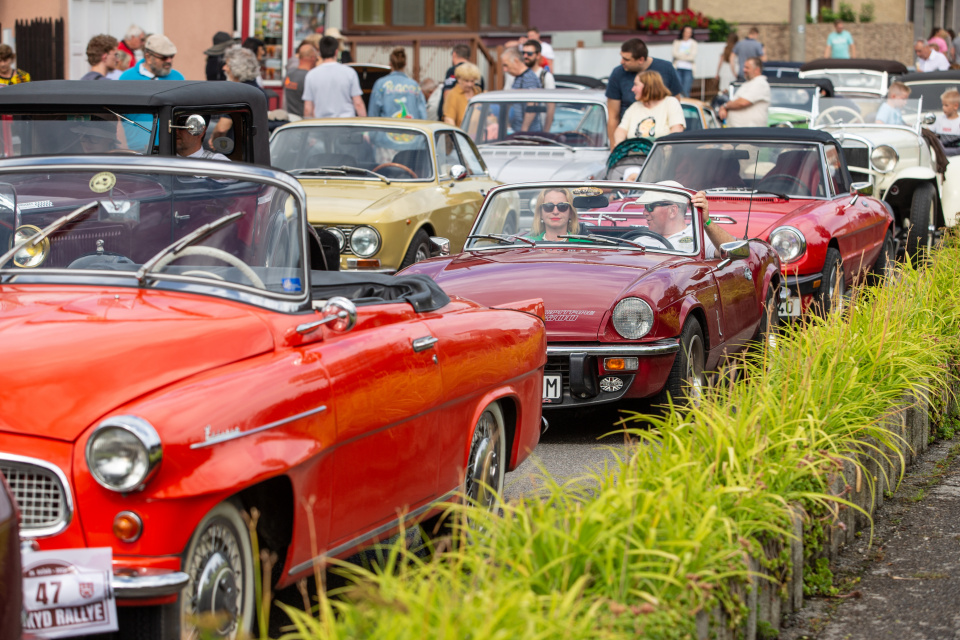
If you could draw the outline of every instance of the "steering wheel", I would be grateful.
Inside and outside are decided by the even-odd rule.
[[[179,252],[166,255],[155,265],[154,269],[158,270],[166,266],[170,263],[182,257],[193,255],[213,258],[221,260],[235,267],[257,288],[266,290],[266,286],[256,273],[243,261],[227,252],[213,247],[201,246],[188,246]],[[221,280],[224,279],[216,274],[196,269],[184,273],[192,275],[202,275]]]
[[[769,183],[774,183],[778,180],[785,180],[793,187],[798,188],[801,192],[795,195],[811,196],[811,191],[809,187],[796,177],[792,175],[784,173],[778,173],[776,174],[769,174],[759,181],[756,188],[761,191],[765,189],[770,190]],[[772,189],[774,192],[778,189]]]
[[[620,237],[624,240],[631,240],[643,236],[648,236],[663,244],[666,249],[671,250],[671,251],[676,249],[669,240],[662,235],[645,228],[638,228]]]
[[[404,165],[398,163],[390,162],[385,162],[378,165],[371,170],[376,172],[383,168],[388,167],[392,167],[401,169],[405,171],[410,174],[412,178],[417,179],[419,178],[418,174],[408,167]]]
[[[831,125],[840,122],[845,122],[849,124],[856,123],[864,123],[862,116],[855,109],[844,106],[832,106],[818,114],[814,122],[814,126],[824,125],[822,124]],[[846,121],[840,114],[846,114],[852,116],[852,120]]]

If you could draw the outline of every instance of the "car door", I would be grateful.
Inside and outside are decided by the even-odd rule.
[[[720,309],[714,311],[718,321],[718,334],[730,353],[740,350],[752,336],[758,317],[759,303],[753,265],[755,259],[753,255],[748,258],[713,258],[705,261],[710,266],[717,284]]]
[[[329,514],[331,548],[341,545],[395,520],[400,512],[409,511],[435,496],[437,485],[438,462],[437,437],[441,392],[441,376],[430,330],[407,303],[360,306],[356,327],[347,333],[326,332],[323,341],[310,348],[311,356],[323,359],[329,376],[336,413],[337,433],[332,477],[326,479],[332,484],[332,507]]]
[[[837,241],[845,269],[845,281],[850,283],[859,270],[867,270],[871,267],[883,243],[886,230],[885,217],[873,207],[873,203],[867,199],[850,195],[850,186],[844,173],[841,169],[841,158],[839,149],[833,145],[825,145],[824,150],[829,175],[826,186],[830,189],[831,199],[828,208],[830,212],[824,218],[829,221],[828,230]]]
[[[435,154],[441,202],[433,217],[435,227],[439,235],[450,239],[452,252],[458,252],[462,250],[463,245],[479,209],[479,202],[482,198],[470,178],[466,177],[460,180],[455,180],[451,173],[453,166],[458,165],[467,167],[468,175],[470,171],[460,154],[453,131],[440,131],[435,134]]]

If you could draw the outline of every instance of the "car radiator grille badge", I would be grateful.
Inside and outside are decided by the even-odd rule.
[[[623,381],[621,378],[613,376],[608,376],[601,379],[600,383],[600,387],[603,392],[615,392],[620,390],[623,386]]]

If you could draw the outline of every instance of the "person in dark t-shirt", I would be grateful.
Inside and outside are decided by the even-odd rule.
[[[298,67],[287,73],[284,83],[284,97],[286,111],[290,114],[302,118],[304,109],[303,98],[304,85],[307,73],[315,67],[320,54],[310,42],[302,42],[296,51],[299,61]]]

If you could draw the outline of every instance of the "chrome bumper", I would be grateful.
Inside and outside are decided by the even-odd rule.
[[[600,355],[612,357],[621,356],[649,356],[673,354],[680,350],[679,343],[674,341],[665,341],[661,342],[641,345],[624,345],[610,344],[579,346],[571,346],[547,345],[547,355],[564,355],[581,354]]]
[[[189,575],[180,571],[156,569],[114,573],[112,578],[111,585],[115,595],[118,599],[142,599],[176,595],[188,583]]]

